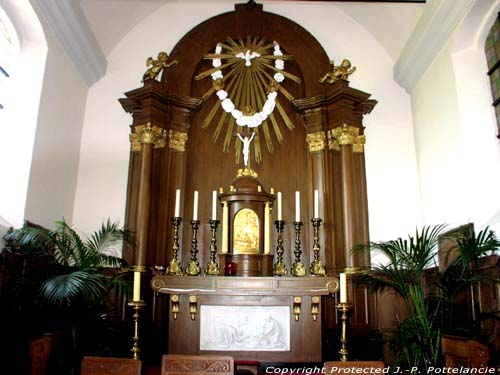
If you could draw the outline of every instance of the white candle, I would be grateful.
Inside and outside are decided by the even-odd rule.
[[[134,274],[133,293],[133,301],[140,301],[140,289],[141,277],[141,273],[137,271],[135,271]]]
[[[193,219],[194,221],[198,220],[198,191],[194,191],[194,195],[193,212]]]
[[[346,277],[346,273],[340,273],[340,303],[346,303],[347,301],[347,294]]]
[[[319,218],[319,192],[316,188],[316,190],[314,190],[314,218]]]
[[[277,193],[278,207],[278,216],[277,220],[282,220],[282,193],[280,192]]]
[[[212,194],[213,195],[212,208],[212,220],[216,220],[217,204],[217,192],[214,190]]]
[[[180,217],[180,189],[176,189],[175,204],[175,210],[174,217]]]
[[[300,220],[300,193],[301,192],[297,191],[295,193],[295,222],[299,222]]]
[[[223,216],[222,227],[222,246],[221,251],[223,254],[228,253],[228,230],[229,214],[227,202],[223,202],[223,211],[222,218]]]
[[[269,254],[271,253],[270,240],[270,204],[266,202],[265,209],[265,219],[264,226],[265,224],[264,243],[264,252],[265,254]]]

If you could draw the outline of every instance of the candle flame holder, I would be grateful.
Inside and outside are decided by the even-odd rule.
[[[301,228],[303,224],[302,222],[294,222],[295,230],[295,248],[294,252],[295,258],[293,265],[292,263],[292,268],[291,272],[293,276],[298,277],[304,277],[306,273],[305,265],[301,261],[301,256],[302,252],[301,247],[301,241],[300,236]]]
[[[201,271],[197,258],[198,249],[197,246],[197,235],[198,229],[200,222],[199,220],[191,220],[192,231],[191,250],[190,249],[191,258],[185,270],[187,275],[191,276],[195,276],[200,275]]]
[[[314,259],[310,267],[310,274],[314,276],[326,276],[325,268],[320,258],[319,232],[319,228],[321,224],[322,220],[321,218],[313,218],[311,219],[314,231],[313,248]]]
[[[220,220],[209,220],[211,231],[211,235],[210,256],[210,260],[206,267],[205,272],[208,275],[218,275],[220,271],[218,263],[216,261],[217,246],[216,241],[216,236],[217,228]]]
[[[283,247],[283,238],[282,236],[285,223],[283,220],[275,220],[275,224],[277,232],[277,245],[276,249],[277,261],[274,265],[273,270],[273,274],[277,276],[283,276],[287,274],[287,271],[285,263],[283,261],[284,248]]]
[[[344,362],[348,361],[348,352],[346,344],[347,344],[347,327],[349,319],[349,312],[352,306],[353,305],[343,302],[336,304],[337,311],[341,314],[340,320],[341,318],[341,335],[340,337],[341,347],[338,353],[340,354],[340,361]]]
[[[140,354],[141,350],[139,346],[139,325],[140,311],[146,304],[142,301],[132,301],[127,304],[133,309],[134,335],[132,338],[133,342],[133,346],[130,350],[132,353],[132,358],[136,360],[140,360]]]
[[[182,218],[180,217],[172,217],[171,220],[173,224],[173,231],[172,254],[172,258],[165,272],[169,275],[183,275],[182,267],[178,261],[179,243],[179,228]]]

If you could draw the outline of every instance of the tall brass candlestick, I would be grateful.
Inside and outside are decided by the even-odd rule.
[[[274,265],[273,270],[273,274],[277,276],[283,276],[287,274],[287,270],[284,262],[283,261],[283,255],[284,251],[283,244],[283,239],[282,235],[285,223],[283,220],[275,220],[275,224],[277,232],[277,248],[276,246],[277,261]]]
[[[180,217],[172,217],[171,220],[173,224],[173,231],[172,254],[172,258],[166,271],[168,275],[182,275],[182,267],[178,261],[179,241],[179,228],[182,218]]]
[[[316,276],[325,276],[326,274],[325,268],[320,259],[319,231],[320,226],[323,219],[317,218],[312,218],[312,222],[314,231],[313,250],[314,255],[314,259],[310,267],[310,274]]]
[[[191,259],[188,264],[186,268],[186,274],[190,276],[195,276],[199,275],[201,271],[197,258],[198,249],[197,248],[197,235],[198,227],[201,221],[196,220],[192,220],[191,223],[192,228],[191,253]]]
[[[296,239],[295,237],[295,248],[294,252],[295,258],[292,268],[291,272],[293,276],[300,277],[305,276],[306,272],[305,266],[301,261],[301,241],[300,237],[301,227],[303,223],[299,221],[294,222]]]
[[[220,220],[208,220],[211,228],[211,232],[212,236],[211,235],[210,256],[210,260],[206,267],[205,272],[208,275],[218,275],[220,270],[219,271],[219,266],[216,261],[217,246],[216,241],[216,236],[217,228]]]
[[[134,336],[132,337],[133,341],[133,346],[130,350],[132,353],[132,358],[136,360],[140,360],[140,354],[141,350],[139,346],[139,325],[140,311],[146,304],[142,301],[132,301],[127,304],[132,308],[134,312],[133,316],[134,326]]]
[[[347,342],[347,328],[349,317],[349,311],[352,306],[344,302],[342,302],[337,304],[337,309],[341,314],[341,338],[340,336],[341,347],[338,353],[340,354],[340,361],[344,362],[348,360],[348,351],[346,346]]]

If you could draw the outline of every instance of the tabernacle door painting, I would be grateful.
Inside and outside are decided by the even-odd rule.
[[[233,229],[234,233],[233,246],[233,254],[259,254],[259,219],[255,211],[247,208],[244,208],[235,215]]]
[[[290,306],[227,306],[201,305],[200,335],[200,350],[247,351],[290,351]]]

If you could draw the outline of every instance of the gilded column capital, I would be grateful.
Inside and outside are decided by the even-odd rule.
[[[141,144],[153,144],[155,148],[164,148],[166,143],[166,131],[158,126],[153,126],[149,123],[142,125],[138,125],[133,128],[133,132],[130,134],[130,138],[131,146],[132,151],[141,151]]]
[[[306,135],[306,141],[308,145],[308,148],[309,152],[314,152],[323,151],[325,148],[326,135],[324,131],[317,131],[319,132],[310,133]]]
[[[328,138],[328,145],[329,149],[340,150],[340,146],[347,145],[353,145],[353,151],[359,153],[364,152],[364,146],[366,139],[364,135],[359,135],[359,128],[343,124],[343,125],[333,129],[329,130],[327,134]]]
[[[182,132],[173,130],[169,130],[169,148],[174,150],[183,152],[186,150],[185,145],[188,139],[188,136],[186,132]]]

